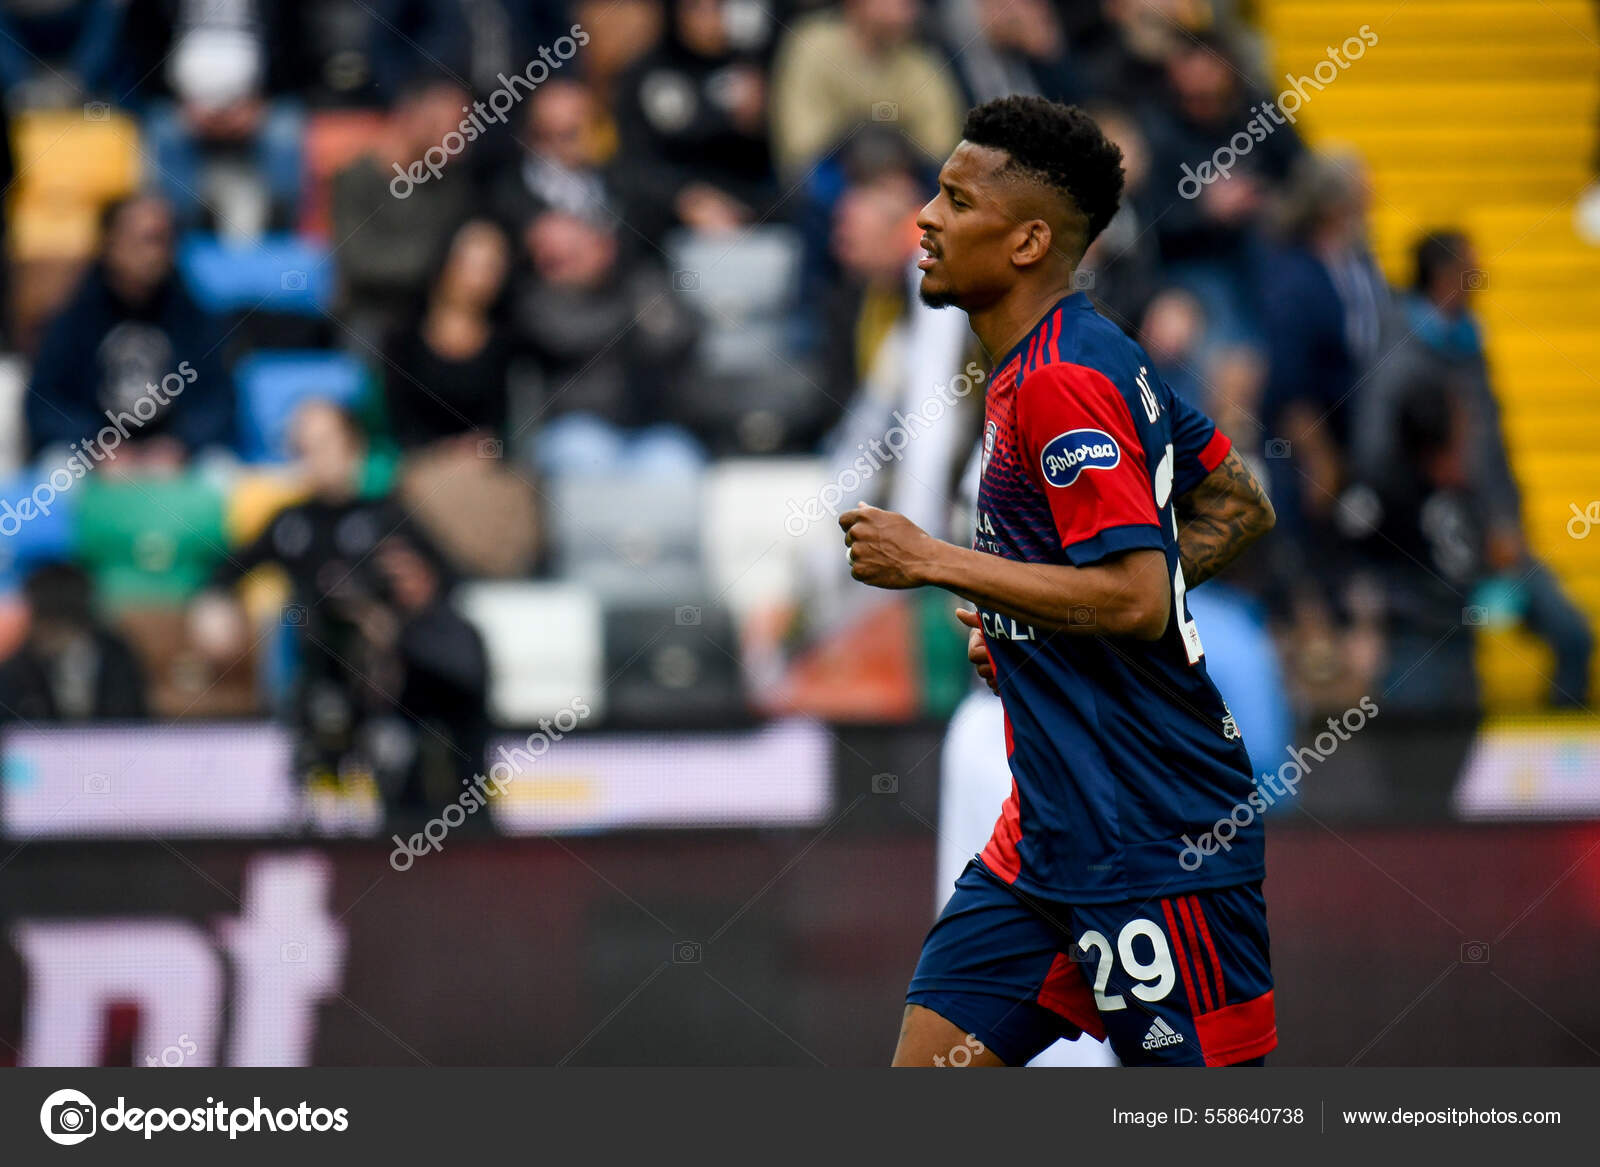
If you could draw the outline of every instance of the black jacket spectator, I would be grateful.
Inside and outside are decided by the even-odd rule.
[[[24,586],[30,612],[29,634],[21,647],[0,665],[0,722],[19,720],[26,723],[142,719],[148,716],[144,668],[128,644],[93,617],[89,578],[77,566],[49,565],[34,571]]]
[[[672,4],[662,44],[626,73],[619,83],[617,119],[628,184],[624,194],[630,222],[652,239],[672,225],[709,226],[724,218],[734,225],[760,216],[771,200],[773,180],[765,117],[765,81],[757,62],[728,44],[718,4],[716,24],[689,15],[689,9],[708,7],[706,0]]]
[[[61,314],[49,326],[35,364],[26,410],[31,452],[88,440],[120,420],[124,443],[141,443],[157,437],[174,439],[189,452],[234,441],[234,393],[220,356],[221,332],[186,291],[172,269],[171,217],[161,200],[139,197],[112,208],[106,215],[108,240],[101,261],[91,268]]]
[[[494,223],[477,219],[458,231],[435,275],[428,280],[429,295],[419,314],[392,338],[386,349],[386,394],[395,437],[408,450],[447,438],[478,431],[482,437],[498,436],[504,428],[507,409],[507,378],[513,345],[502,314],[509,259],[505,237]]]
[[[678,392],[688,372],[700,325],[658,268],[623,255],[610,225],[552,211],[532,223],[526,237],[535,269],[515,294],[514,320],[519,346],[538,363],[548,401],[540,416],[548,418],[575,411],[590,412],[615,425],[629,427],[676,419]]]

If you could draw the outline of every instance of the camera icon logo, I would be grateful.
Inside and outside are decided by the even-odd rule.
[[[686,940],[673,943],[672,958],[674,964],[696,964],[702,962],[703,948],[699,942]]]
[[[111,107],[107,102],[86,102],[83,107],[83,117],[85,121],[96,122],[105,122],[110,120]]]
[[[677,270],[672,273],[672,287],[678,291],[691,291],[700,289],[700,275],[698,271],[688,270]]]
[[[699,606],[680,606],[675,609],[675,623],[679,626],[699,626],[702,621],[702,612]]]
[[[1291,443],[1285,439],[1271,439],[1265,443],[1265,454],[1266,458],[1283,459],[1291,456]]]
[[[295,604],[285,605],[282,611],[281,620],[282,625],[295,627],[304,626],[307,622],[308,614],[307,610],[303,605]]]
[[[1072,285],[1075,290],[1088,291],[1095,287],[1095,274],[1094,270],[1075,269],[1072,278]]]
[[[1069,619],[1071,625],[1079,627],[1088,627],[1097,624],[1097,610],[1094,606],[1086,605],[1077,605],[1070,610]]]
[[[1478,269],[1468,269],[1462,272],[1461,281],[1461,287],[1463,291],[1484,290],[1488,285],[1488,276],[1485,271]]]
[[[47,1097],[40,1110],[41,1129],[51,1141],[60,1145],[77,1145],[96,1133],[97,1125],[97,1107],[84,1093],[70,1089],[62,1089],[54,1092]]]
[[[898,775],[891,773],[883,772],[872,775],[870,787],[872,794],[896,794],[898,790]]]
[[[1482,626],[1486,624],[1488,619],[1488,613],[1486,607],[1479,605],[1470,605],[1462,608],[1462,624],[1469,626]]]
[[[111,785],[109,776],[105,773],[95,772],[84,776],[83,788],[85,793],[98,795],[109,794]]]
[[[900,107],[896,102],[880,101],[872,104],[871,111],[871,119],[876,122],[891,122],[899,120],[900,112]]]
[[[299,941],[288,941],[281,946],[280,954],[282,963],[305,963],[307,956],[306,944]]]
[[[281,289],[289,292],[298,291],[304,291],[307,287],[307,275],[304,271],[290,270],[284,272],[281,277]]]
[[[1490,947],[1488,943],[1479,941],[1469,941],[1463,943],[1460,948],[1460,960],[1462,964],[1475,965],[1481,965],[1488,964],[1490,959]]]
[[[496,438],[487,438],[479,441],[477,445],[477,456],[482,459],[489,460],[499,460],[503,454],[503,442]]]

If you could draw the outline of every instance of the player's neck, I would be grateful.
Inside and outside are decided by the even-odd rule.
[[[1018,286],[987,308],[969,313],[969,323],[992,361],[997,362],[1031,332],[1059,301],[1072,291],[1070,273],[1066,283],[1041,288]]]

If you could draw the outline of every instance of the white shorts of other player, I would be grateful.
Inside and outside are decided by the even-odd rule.
[[[940,805],[936,863],[936,911],[942,909],[955,882],[972,857],[986,846],[1002,806],[1011,791],[1012,778],[1006,758],[1002,702],[985,688],[975,690],[962,701],[948,725],[941,756]],[[1109,1045],[1084,1034],[1075,1040],[1059,1040],[1030,1061],[1029,1066],[1115,1066],[1119,1064]]]

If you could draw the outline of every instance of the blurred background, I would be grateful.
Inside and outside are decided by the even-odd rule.
[[[972,678],[948,593],[881,593],[850,582],[835,516],[865,498],[966,545],[985,366],[961,315],[916,302],[916,216],[971,104],[1016,91],[1084,104],[1125,151],[1125,206],[1083,262],[1078,285],[1146,350],[1173,390],[1214,416],[1272,491],[1279,528],[1222,577],[1189,592],[1211,668],[1262,774],[1292,781],[1270,809],[1268,883],[1283,1064],[1593,1064],[1600,1061],[1600,722],[1592,712],[1600,574],[1599,30],[1590,0],[792,0],[0,0],[4,256],[0,367],[0,1063],[113,1065],[884,1064],[893,1047],[905,984],[954,866],[982,846],[1007,788],[996,700]]]

